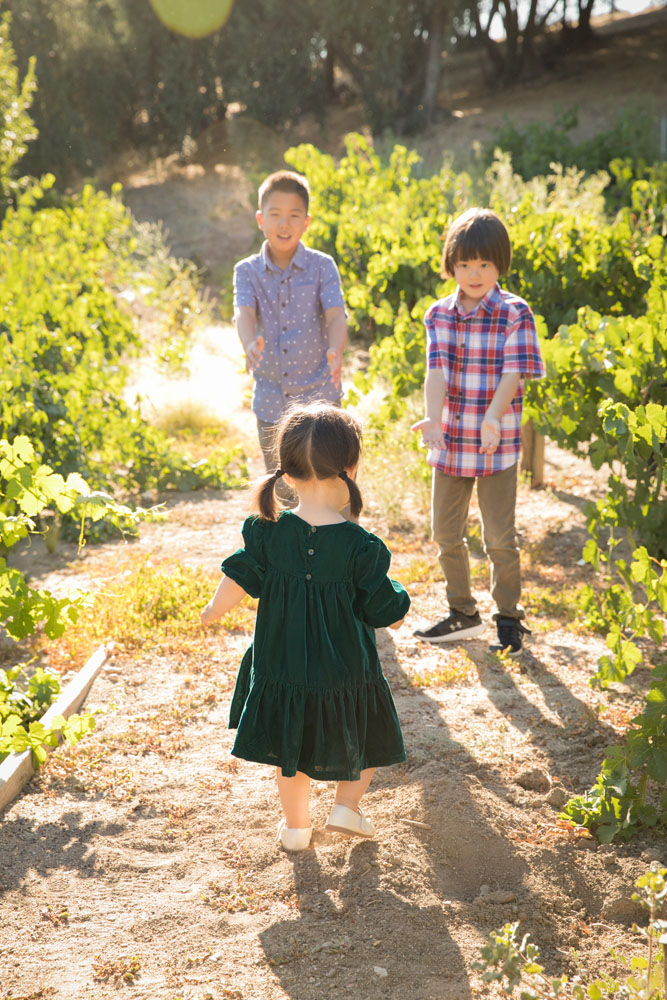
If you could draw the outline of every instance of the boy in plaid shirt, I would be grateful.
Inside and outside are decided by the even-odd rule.
[[[433,469],[432,504],[432,529],[445,579],[449,615],[431,627],[414,633],[418,638],[434,644],[478,636],[484,629],[472,592],[466,533],[470,496],[476,479],[485,550],[491,562],[491,593],[497,607],[496,620],[499,641],[490,650],[508,650],[513,657],[521,654],[524,612],[519,603],[521,587],[519,546],[515,526],[515,507],[520,446],[524,378],[542,378],[545,372],[533,315],[526,301],[499,288],[498,277],[510,270],[511,246],[507,229],[495,212],[474,207],[453,221],[446,238],[442,262],[442,275],[456,278],[457,291],[429,307],[425,317],[427,340],[427,372],[425,382],[425,418],[411,428],[420,431]]]

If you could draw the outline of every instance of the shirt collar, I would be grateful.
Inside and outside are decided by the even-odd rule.
[[[296,267],[301,270],[304,270],[306,266],[306,257],[307,253],[305,245],[300,241],[292,259],[285,271],[290,271],[292,267]],[[259,252],[260,259],[264,267],[274,271],[283,271],[271,259],[268,253],[268,241],[265,240]]]
[[[474,311],[475,313],[480,307],[488,313],[492,313],[495,307],[501,299],[501,292],[499,284],[497,282],[494,287],[490,290],[478,304]],[[461,291],[460,287],[456,290],[455,303],[456,310],[461,314],[465,314],[464,313],[460,303]],[[464,315],[470,315],[468,313]]]

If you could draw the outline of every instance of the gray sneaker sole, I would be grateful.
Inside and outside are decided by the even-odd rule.
[[[460,630],[446,635],[429,637],[418,632],[414,633],[415,637],[422,641],[434,644],[453,642],[472,638],[481,634],[485,631],[486,626],[483,623],[467,629]]]
[[[506,654],[511,658],[515,659],[521,657],[524,651],[523,645],[520,649],[514,651],[508,650]],[[495,653],[501,653],[505,651],[504,649],[497,645],[489,646],[489,651]],[[506,646],[505,649],[509,649]]]

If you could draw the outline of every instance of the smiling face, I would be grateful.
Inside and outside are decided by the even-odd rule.
[[[499,270],[493,262],[478,257],[468,260],[460,260],[454,263],[453,275],[461,290],[461,303],[464,309],[469,310],[475,308],[488,292],[493,289],[499,277]]]
[[[298,247],[301,237],[308,227],[310,219],[304,201],[299,194],[275,190],[264,198],[261,210],[256,213],[258,226],[263,232],[268,243],[268,252],[273,263],[282,268],[287,267]]]

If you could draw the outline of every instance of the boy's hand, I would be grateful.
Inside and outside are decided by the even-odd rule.
[[[420,431],[423,446],[430,448],[436,448],[440,450],[444,450],[446,446],[441,424],[438,422],[427,418],[412,425],[411,431]]]
[[[485,417],[481,426],[481,446],[478,453],[490,455],[494,453],[499,445],[501,436],[500,423],[498,419],[491,417]]]
[[[326,358],[330,369],[333,382],[336,388],[340,388],[341,381],[342,353],[331,348],[327,350]]]
[[[259,365],[265,344],[264,338],[259,334],[254,340],[249,343],[245,349],[246,361],[246,371],[251,372]]]

